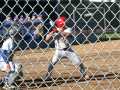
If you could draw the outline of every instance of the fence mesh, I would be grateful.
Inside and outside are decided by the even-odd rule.
[[[1,68],[0,76],[2,81],[1,84],[1,90],[4,86],[7,90],[13,86],[18,90],[57,90],[55,89],[63,90],[61,89],[68,90],[120,90],[120,79],[119,81],[120,75],[120,60],[119,62],[120,54],[120,49],[119,47],[120,43],[119,39],[120,39],[120,2],[92,2],[85,0],[39,0],[0,0],[0,44],[1,48],[0,53],[0,63],[1,61],[0,70]],[[3,80],[7,74],[10,79],[15,76],[15,79],[10,81],[13,84],[9,84],[7,81]],[[52,34],[50,41],[49,42],[45,39]],[[57,20],[62,17],[65,16],[65,20],[62,18],[62,21]],[[10,78],[11,72],[13,72],[11,77]],[[69,36],[66,35],[69,34]],[[22,65],[22,67],[19,66]]]

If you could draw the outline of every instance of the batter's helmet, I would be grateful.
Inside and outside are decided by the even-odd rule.
[[[65,18],[66,17],[62,16],[56,20],[55,23],[56,27],[59,28],[66,26],[65,25]]]

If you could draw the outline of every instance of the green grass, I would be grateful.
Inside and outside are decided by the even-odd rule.
[[[101,35],[100,39],[103,40],[115,40],[120,39],[120,33],[115,33],[117,32],[113,33],[105,33]]]

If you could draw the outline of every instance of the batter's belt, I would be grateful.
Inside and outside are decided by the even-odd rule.
[[[69,47],[65,48],[63,48],[64,51],[68,51],[73,52],[73,50]]]

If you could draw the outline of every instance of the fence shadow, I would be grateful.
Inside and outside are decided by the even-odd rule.
[[[69,84],[70,83],[80,83],[88,81],[102,80],[111,79],[116,79],[114,78],[120,79],[120,74],[118,73],[111,73],[104,75],[100,74],[100,75],[89,76],[89,78],[88,79],[82,78],[78,76],[79,77],[73,77],[75,76],[71,77],[65,77],[61,78],[63,77],[55,78],[50,79],[52,80],[44,81],[43,79],[39,78],[37,78],[33,80],[32,79],[30,80],[24,80],[24,82],[22,81],[17,81],[16,83],[19,87],[20,88],[29,88],[27,87],[32,88],[39,88],[37,87],[41,88],[44,87],[57,86],[65,83]]]

